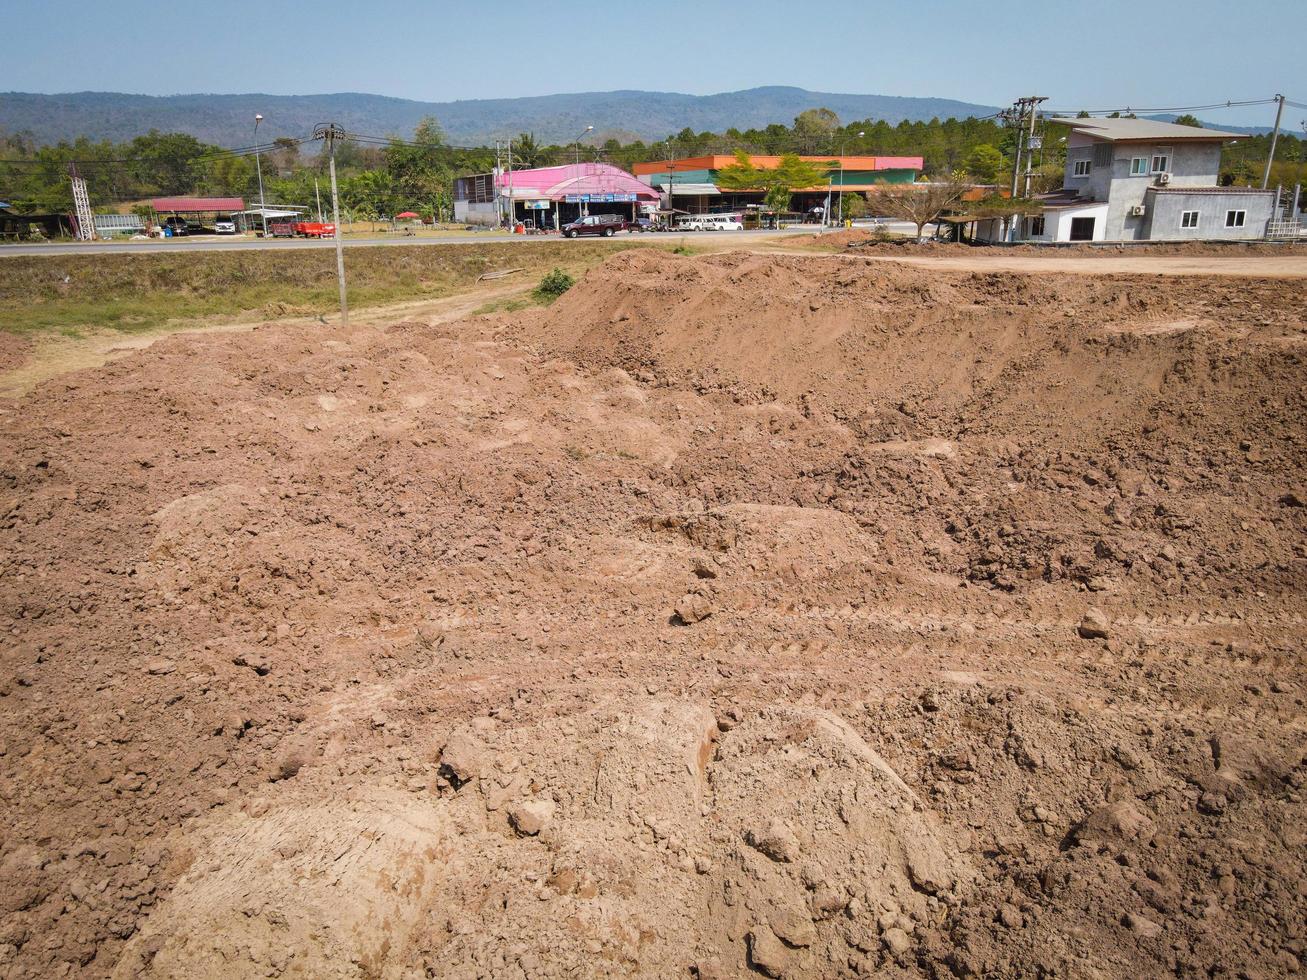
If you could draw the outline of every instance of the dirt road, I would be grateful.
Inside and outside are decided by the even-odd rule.
[[[1307,902],[1307,672],[1303,669],[1307,296],[1274,276],[997,275],[834,257],[733,254],[687,258],[640,250],[613,257],[546,311],[333,324],[299,322],[167,337],[104,365],[55,377],[4,403],[0,679],[0,967],[7,976],[826,977],[1284,975],[1301,969]]]

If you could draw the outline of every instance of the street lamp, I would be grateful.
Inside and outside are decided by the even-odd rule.
[[[594,128],[593,125],[588,125],[575,139],[576,154],[575,158],[577,169],[577,178],[579,181],[580,173],[579,167],[580,163],[580,140],[588,133],[592,132]],[[588,213],[588,209],[584,203],[578,200],[578,215],[584,215]],[[577,193],[578,199],[582,196]]]
[[[589,125],[579,134],[574,141],[576,148],[576,163],[579,167],[580,161],[580,139],[590,132],[594,129],[593,125]]]
[[[843,226],[842,204],[844,160],[843,153],[847,140],[842,140],[840,150],[840,168],[841,184],[838,197],[838,225]],[[859,139],[865,137],[865,131],[860,131],[856,134]]]
[[[254,134],[255,132],[256,168],[258,176],[258,182],[260,198],[260,208],[263,232],[263,237],[267,238],[268,232],[266,210],[261,172],[261,166],[260,155],[257,148],[257,132],[258,126],[264,117],[260,114],[256,113],[255,117]]]

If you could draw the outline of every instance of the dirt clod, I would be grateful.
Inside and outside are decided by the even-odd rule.
[[[1091,608],[1086,611],[1079,624],[1078,629],[1079,636],[1086,639],[1108,638],[1110,630],[1110,624],[1106,615],[1103,611],[1097,608]]]

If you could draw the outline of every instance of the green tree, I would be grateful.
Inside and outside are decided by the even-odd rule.
[[[422,118],[414,130],[413,142],[426,147],[436,147],[445,144],[445,134],[436,117],[428,115]]]
[[[868,212],[867,202],[862,193],[857,192],[843,194],[843,213],[845,218],[854,219],[864,217]]]
[[[538,146],[533,133],[524,133],[519,134],[513,141],[512,148],[515,165],[527,168],[533,168],[539,166],[542,158],[542,149]]]
[[[824,107],[805,110],[795,117],[793,129],[796,135],[807,136],[828,136],[841,126],[838,115],[833,111]]]
[[[735,162],[719,169],[717,174],[719,186],[729,190],[762,190],[768,206],[777,211],[788,210],[793,188],[817,186],[825,181],[829,168],[836,165],[833,161],[823,166],[802,160],[796,153],[782,154],[777,166],[769,168],[756,166],[744,150],[735,153]]]
[[[256,171],[252,158],[232,155],[212,159],[207,166],[207,173],[202,182],[203,189],[208,193],[219,195],[245,196],[251,191],[255,182]]]
[[[1179,116],[1174,120],[1174,124],[1197,128],[1203,128],[1202,123],[1194,115],[1186,113]]]
[[[996,147],[986,144],[978,144],[973,148],[962,163],[963,169],[971,176],[981,183],[991,183],[995,181],[1004,163],[1003,155]]]

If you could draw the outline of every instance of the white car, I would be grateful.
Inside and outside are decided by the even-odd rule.
[[[236,234],[236,223],[229,217],[224,216],[218,218],[214,224],[214,232],[217,234]]]

